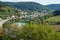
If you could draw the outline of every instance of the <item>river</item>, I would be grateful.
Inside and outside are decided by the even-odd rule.
[[[25,25],[25,23],[19,22],[15,23],[13,24],[15,24],[19,27],[20,27],[24,25]]]

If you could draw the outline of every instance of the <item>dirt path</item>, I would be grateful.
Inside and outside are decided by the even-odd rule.
[[[60,24],[58,25],[54,25],[57,31],[59,31],[60,29]]]

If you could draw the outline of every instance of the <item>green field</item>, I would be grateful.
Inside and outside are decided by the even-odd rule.
[[[58,16],[52,17],[47,19],[46,21],[53,22],[60,22],[60,15]]]
[[[44,20],[50,22],[48,23],[56,24],[60,24],[60,15],[58,16],[56,16],[49,18],[46,20]]]

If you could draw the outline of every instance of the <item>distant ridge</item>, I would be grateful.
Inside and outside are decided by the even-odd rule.
[[[46,5],[47,8],[54,10],[60,10],[60,4],[49,4],[51,5]]]
[[[24,11],[35,11],[44,12],[46,9],[46,11],[50,11],[50,9],[49,9],[43,5],[40,4],[35,2],[5,2],[5,5],[6,3],[9,7],[10,6],[20,9]]]

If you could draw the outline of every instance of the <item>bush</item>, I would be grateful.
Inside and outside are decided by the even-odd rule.
[[[0,40],[4,40],[5,39],[5,35],[4,31],[0,28]]]
[[[56,33],[53,27],[52,27],[48,24],[26,24],[25,26],[21,27],[20,31],[18,33],[18,40],[22,39],[25,40],[55,40],[56,39],[55,36]]]
[[[44,23],[46,22],[42,23],[29,23],[19,28],[17,28],[17,26],[13,24],[9,24],[5,25],[4,29],[5,28],[6,28],[10,31],[7,32],[10,34],[6,34],[6,40],[60,40],[60,33],[55,31],[55,28],[50,25],[48,24],[50,23]],[[17,36],[15,37],[13,37],[9,35]],[[16,30],[17,30],[17,31],[16,32]],[[10,32],[12,33],[9,33]]]

